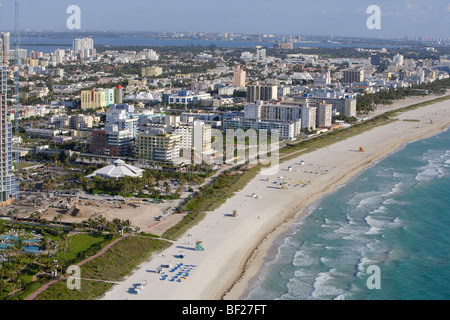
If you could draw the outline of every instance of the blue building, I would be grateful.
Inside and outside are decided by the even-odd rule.
[[[163,95],[163,102],[165,102],[169,104],[181,105],[188,106],[198,101],[211,99],[211,95],[208,93],[192,93],[188,90],[180,90],[177,94]]]
[[[134,106],[127,104],[111,104],[109,109],[106,113],[106,123],[109,125],[117,125],[119,131],[125,130],[129,130],[131,134],[132,138],[134,138],[138,132],[138,123],[139,119],[134,113]]]

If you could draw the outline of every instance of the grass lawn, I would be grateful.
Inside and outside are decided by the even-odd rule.
[[[33,166],[35,166],[38,164],[34,163],[29,163],[19,162],[19,169],[20,171],[24,169],[25,168]]]
[[[85,252],[92,248],[97,247],[98,244],[108,239],[106,236],[101,234],[77,234],[69,237],[69,251],[65,255],[67,260],[71,260],[76,258],[81,252]]]
[[[103,255],[85,264],[81,268],[81,278],[111,281],[119,281],[128,275],[131,271],[150,257],[153,252],[162,250],[170,245],[170,243],[162,240],[141,236],[130,236],[120,241],[113,246]],[[68,289],[66,280],[61,280],[50,287],[38,296],[35,300],[90,300],[98,298],[111,288],[115,284],[99,281],[81,280],[81,290],[72,290]]]

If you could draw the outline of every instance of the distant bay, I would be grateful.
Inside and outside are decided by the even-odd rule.
[[[171,46],[199,46],[208,47],[215,44],[217,47],[234,48],[252,48],[256,46],[269,47],[273,47],[277,42],[260,41],[216,40],[186,39],[168,39],[156,38],[134,37],[92,37],[95,45],[124,46],[152,46],[156,47]],[[73,38],[65,37],[61,38],[33,37],[21,37],[21,47],[30,51],[42,52],[47,53],[53,52],[58,49],[72,49]],[[358,44],[339,43],[327,42],[305,42],[292,43],[294,48],[306,47],[307,48],[350,48],[354,47],[379,49],[384,48],[401,47],[399,46]]]

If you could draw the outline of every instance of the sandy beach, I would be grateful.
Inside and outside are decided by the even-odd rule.
[[[420,139],[440,132],[450,124],[450,101],[445,101],[403,113],[398,116],[399,121],[375,128],[353,137],[282,163],[277,173],[271,176],[259,174],[242,190],[229,199],[219,208],[207,214],[204,220],[192,228],[169,248],[153,257],[137,268],[133,274],[105,294],[102,299],[111,300],[135,299],[144,300],[168,300],[187,299],[191,300],[214,299],[240,299],[245,297],[250,282],[258,273],[275,239],[300,215],[305,214],[304,209],[324,195],[348,181],[363,169],[396,150],[404,143]],[[411,98],[399,101],[392,106],[379,108],[378,113],[431,99],[431,97],[425,98]],[[132,294],[132,289],[143,281],[147,281],[148,285],[137,295]],[[171,264],[171,268],[165,268],[167,278],[156,272],[158,267]],[[195,251],[195,241],[202,241],[205,247],[205,251]],[[237,210],[237,217],[231,216],[233,210]],[[364,152],[359,152],[360,147],[364,147]],[[280,182],[288,188],[281,188]]]

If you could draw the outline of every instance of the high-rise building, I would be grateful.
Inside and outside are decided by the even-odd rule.
[[[234,86],[239,87],[245,87],[246,83],[246,72],[240,67],[242,66],[237,66],[237,67],[234,71]]]
[[[110,124],[101,129],[91,131],[91,151],[93,154],[104,155],[114,157],[128,156],[132,153],[133,139],[130,129],[119,130],[119,126],[115,124]]]
[[[380,55],[376,54],[372,54],[374,55],[371,55],[370,59],[371,65],[378,66],[381,64],[381,59]]]
[[[328,104],[332,104],[332,116],[339,114],[342,114],[349,117],[356,117],[356,106],[357,100],[353,98],[346,97],[342,98],[335,98],[313,97],[294,97],[294,103],[307,104],[321,104],[319,103]]]
[[[211,125],[206,124],[202,121],[195,121],[188,123],[178,123],[173,129],[173,133],[181,136],[182,138],[180,145],[181,148],[186,149],[195,150],[201,153],[209,153],[211,150],[211,135],[212,137]],[[200,140],[195,140],[198,138]]]
[[[74,53],[79,54],[83,57],[92,57],[96,55],[93,39],[91,38],[78,38],[73,40],[73,49]]]
[[[114,124],[118,125],[119,130],[129,130],[131,133],[131,135],[134,139],[138,131],[138,125],[139,119],[134,113],[134,106],[127,104],[112,104],[106,112],[106,124]]]
[[[317,108],[317,112],[316,125],[319,127],[327,127],[331,126],[332,120],[332,105],[330,104],[321,104],[323,103],[319,104]]]
[[[43,57],[43,52],[38,52],[30,51],[29,56],[32,59],[38,59]]]
[[[82,38],[78,38],[73,40],[73,50],[76,54],[77,53],[84,50],[92,50],[94,47],[93,39],[91,38],[86,38],[80,39]]]
[[[97,109],[104,108],[107,106],[105,90],[101,89],[95,89],[93,90],[83,90],[81,93],[81,109]]]
[[[317,107],[302,106],[301,109],[301,127],[305,129],[311,130],[315,130],[316,128],[316,117]]]
[[[343,83],[349,83],[360,82],[364,81],[364,72],[363,70],[353,69],[347,69],[343,71]]]
[[[278,87],[275,85],[249,85],[251,86],[247,86],[247,102],[253,103],[259,100],[265,101],[276,100],[278,97]]]
[[[137,137],[136,144],[137,154],[140,159],[147,159],[153,161],[172,162],[180,157],[180,147],[182,136],[177,134],[168,133],[163,130],[150,130],[149,132],[143,133],[139,133]]]
[[[2,43],[4,47],[4,53],[6,61],[7,60],[12,59],[10,49],[10,33],[8,32],[2,32],[1,35]],[[0,51],[3,50],[3,48],[0,48]]]
[[[262,61],[266,60],[266,49],[262,48],[263,49],[257,49],[256,54],[257,59],[258,61]]]
[[[198,156],[202,154],[210,154],[211,148],[212,126],[200,120],[194,120],[193,117],[183,117],[185,120],[189,118],[190,122],[180,122],[181,118],[180,116],[167,116],[167,115],[162,118],[151,122],[147,122],[140,126],[140,133],[147,134],[153,131],[158,130],[162,132],[181,136],[179,147],[181,149],[188,152],[195,151]]]
[[[143,56],[147,59],[155,61],[159,59],[159,55],[152,49],[144,49],[142,52]]]
[[[395,54],[393,58],[393,62],[398,66],[403,66],[404,62],[404,56],[399,54]]]
[[[0,48],[0,55],[1,59],[0,64],[0,133],[1,131],[0,140],[0,206],[10,205],[14,198],[16,192],[15,181],[15,176],[13,172],[12,159],[12,125],[8,114],[7,97],[7,68],[5,64],[6,57],[3,52],[3,48]]]

